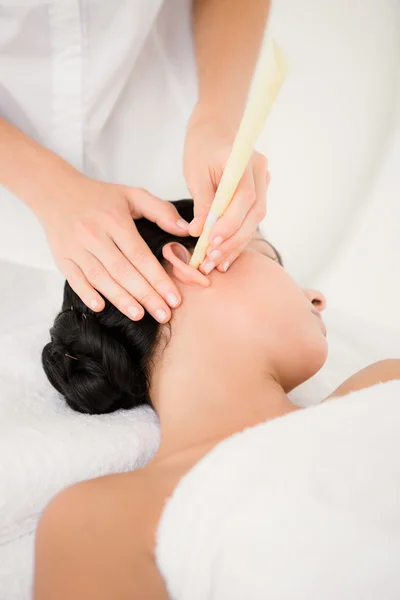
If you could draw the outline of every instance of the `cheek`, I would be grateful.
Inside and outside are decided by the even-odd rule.
[[[266,337],[267,342],[266,349],[266,354],[273,359],[276,372],[283,389],[288,392],[314,376],[326,362],[328,349],[327,342],[319,322],[316,317],[309,313],[299,310],[298,315],[293,311],[283,318],[278,309],[273,323],[269,319],[269,327],[267,324]]]
[[[304,308],[300,302],[296,311],[291,303],[288,315],[276,314],[272,343],[268,350],[275,356],[275,364],[285,391],[289,391],[311,378],[319,371],[326,362],[328,349],[327,341],[319,321],[310,311],[307,304]]]
[[[286,318],[291,318],[296,312],[296,305],[304,307],[305,299],[301,291],[281,267],[270,259],[257,253],[245,251],[230,269],[229,278],[224,279],[224,294],[228,293],[248,315],[259,327],[262,323],[282,321]]]
[[[252,332],[259,331],[266,334],[276,342],[299,339],[300,340],[310,334],[317,326],[316,318],[311,314],[311,305],[300,288],[280,266],[269,258],[253,252],[244,252],[231,268],[228,275],[218,275],[210,289],[214,289],[216,293],[216,301],[222,302],[225,315],[243,320]]]
[[[310,311],[310,306],[303,293],[295,283],[281,267],[270,261],[269,268],[264,268],[262,277],[258,274],[254,273],[253,281],[251,283],[253,288],[257,290],[252,307],[256,316],[269,324],[272,328],[280,331],[281,333],[286,331],[294,333],[299,327],[302,331]]]
[[[254,260],[251,265],[247,265],[245,280],[246,285],[242,284],[241,293],[244,297],[243,306],[247,306],[247,322],[248,330],[258,333],[263,340],[266,353],[275,359],[276,368],[280,370],[282,380],[287,389],[291,389],[314,375],[325,363],[327,355],[327,343],[318,319],[311,313],[311,305],[302,291],[281,267],[275,263],[263,264],[261,269],[256,269]]]

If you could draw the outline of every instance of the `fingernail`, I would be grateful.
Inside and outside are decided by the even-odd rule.
[[[222,236],[218,236],[214,238],[212,243],[213,243],[214,246],[218,246],[219,245],[224,241]]]
[[[133,319],[137,319],[141,311],[135,306],[131,306],[133,307],[129,307],[128,312],[131,318]]]
[[[225,272],[229,269],[230,265],[230,261],[228,260],[224,262],[222,267],[224,272]]]
[[[172,293],[168,293],[166,297],[166,299],[168,303],[171,307],[174,307],[178,305],[179,304],[179,300],[177,296],[176,295]]]
[[[166,311],[162,309],[158,309],[155,313],[156,318],[160,323],[163,322],[167,319],[167,315]]]
[[[205,274],[209,275],[208,274],[215,268],[215,263],[211,261],[207,263],[206,264],[203,269]]]
[[[177,226],[182,229],[187,229],[189,225],[189,223],[183,219],[179,219],[177,222]]]
[[[92,310],[96,310],[98,308],[99,304],[100,303],[96,300],[92,300],[90,303],[90,305],[92,309]]]
[[[213,261],[217,260],[218,259],[222,256],[222,252],[219,250],[214,250],[209,254],[209,258]]]

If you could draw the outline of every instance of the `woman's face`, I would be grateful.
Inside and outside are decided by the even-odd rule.
[[[257,233],[247,247],[226,273],[212,272],[210,276],[211,285],[204,287],[192,284],[204,277],[187,265],[189,258],[187,250],[178,244],[171,244],[164,248],[164,257],[171,262],[172,275],[180,286],[183,300],[182,306],[175,312],[172,324],[172,334],[169,344],[171,354],[173,347],[179,348],[180,361],[185,356],[205,365],[218,365],[218,369],[237,369],[241,372],[254,373],[263,373],[276,379],[287,393],[311,377],[325,364],[327,353],[326,329],[320,315],[325,303],[323,296],[311,290],[302,291],[279,263],[279,259],[274,249]]]
[[[221,284],[231,288],[230,294],[235,296],[238,309],[247,313],[247,321],[248,333],[257,332],[264,340],[267,356],[271,358],[278,377],[284,383],[287,390],[292,389],[315,374],[324,365],[327,355],[326,329],[320,314],[325,305],[324,297],[320,293],[309,290],[302,290],[293,280],[279,263],[279,259],[274,249],[257,233],[237,262],[231,267],[230,280],[225,282],[221,278]]]
[[[236,348],[245,356],[264,357],[266,368],[270,369],[285,391],[289,391],[315,374],[323,365],[327,356],[326,330],[320,314],[325,304],[323,296],[317,292],[301,289],[279,263],[279,259],[274,249],[257,233],[245,250],[226,273],[213,272],[210,277],[212,286],[197,292],[189,286],[183,292],[184,302],[192,318],[203,324],[200,334],[209,340],[210,352],[234,352]]]

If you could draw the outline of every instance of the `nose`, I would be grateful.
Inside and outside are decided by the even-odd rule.
[[[324,295],[319,291],[310,289],[305,289],[307,290],[303,290],[306,297],[320,313],[321,312],[326,308],[326,300]]]

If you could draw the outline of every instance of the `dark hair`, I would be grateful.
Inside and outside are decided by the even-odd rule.
[[[151,404],[149,393],[149,371],[152,355],[158,340],[160,324],[147,312],[141,321],[133,322],[105,299],[105,309],[97,314],[87,308],[66,281],[62,307],[50,331],[51,340],[44,348],[42,354],[42,364],[49,381],[64,397],[69,406],[79,412],[94,414],[108,413],[121,408],[129,409],[142,404]],[[190,250],[194,248],[197,238],[189,237],[177,237],[162,230],[155,224],[145,219],[135,221],[138,231],[158,260],[163,263],[162,249],[167,243],[175,241],[180,243]],[[193,200],[181,200],[174,203],[181,217],[189,222],[193,219]]]

